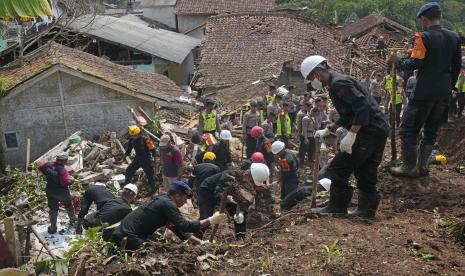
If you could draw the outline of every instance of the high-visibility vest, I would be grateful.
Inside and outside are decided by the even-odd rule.
[[[459,77],[455,86],[455,88],[458,90],[459,89],[460,81],[462,75],[463,76],[465,76],[465,72],[463,73]],[[465,93],[465,82],[462,87],[462,91],[460,91],[458,92]]]
[[[285,117],[286,123],[285,121],[286,127],[286,134],[287,136],[291,136],[292,132],[291,125],[291,120],[288,114],[287,113]],[[282,136],[281,118],[282,114],[279,117],[278,115],[277,124],[277,136]]]
[[[268,104],[274,101],[275,97],[276,96],[267,95],[266,98],[266,100]]]
[[[262,110],[260,110],[259,115],[259,124],[261,125],[265,120],[265,112]]]
[[[391,92],[393,88],[393,80],[392,75],[391,77],[390,75],[386,77],[384,89],[389,92]]]
[[[204,114],[203,117],[204,123],[203,127],[203,131],[210,132],[216,131],[216,127],[217,116],[215,111],[212,112],[208,114]]]

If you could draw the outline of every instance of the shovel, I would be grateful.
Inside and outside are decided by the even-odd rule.
[[[313,166],[313,176],[311,204],[311,208],[316,208],[316,200],[317,190],[318,178],[320,162],[320,156],[321,142],[320,138],[315,138],[315,158]]]
[[[232,191],[232,186],[230,186],[224,191],[220,204],[220,208],[219,212],[222,213],[226,212],[225,211],[226,200],[228,196]],[[209,240],[210,242],[211,244],[218,230],[219,225],[217,223],[214,227]]]

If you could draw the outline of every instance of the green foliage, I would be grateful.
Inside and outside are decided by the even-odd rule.
[[[57,259],[55,260],[46,260],[34,263],[34,267],[36,275],[52,275],[63,276],[68,275],[68,264],[67,260],[63,259]]]
[[[340,240],[336,239],[329,245],[324,245],[326,244],[321,245],[323,249],[323,251],[326,255],[326,264],[330,264],[335,261],[336,261],[342,257],[343,255],[342,251],[339,248],[339,241]]]
[[[0,77],[0,97],[6,95],[6,94],[10,87],[12,82],[11,79],[4,77]]]
[[[428,251],[424,249],[418,249],[410,248],[410,251],[415,255],[419,257],[422,261],[427,262],[436,259],[436,257],[433,253]]]
[[[17,198],[20,194],[25,193],[28,197],[29,202],[29,206],[34,207],[39,205],[45,201],[45,188],[46,184],[45,179],[40,172],[36,171],[34,173],[26,174],[18,170],[14,170],[9,174],[14,178],[15,182],[14,187],[7,193],[0,195],[0,209],[4,209],[6,207],[5,204],[11,200]]]
[[[70,247],[68,251],[65,255],[68,260],[72,258],[75,254],[85,247],[91,247],[91,254],[98,260],[102,261],[110,256],[112,253],[119,252],[119,250],[113,243],[104,241],[102,237],[102,227],[88,228],[83,235],[76,239],[70,242]]]
[[[319,22],[344,25],[363,17],[371,13],[375,13],[386,17],[414,30],[418,30],[416,18],[416,12],[423,4],[430,1],[424,0],[326,0],[277,0],[277,4],[282,7],[307,7],[306,13],[312,18]],[[462,0],[439,0],[443,8],[443,25],[446,27],[456,31],[465,31],[465,6]]]

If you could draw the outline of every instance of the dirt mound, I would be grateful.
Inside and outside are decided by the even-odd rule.
[[[437,141],[441,151],[447,156],[449,163],[461,163],[465,162],[465,117],[449,123],[442,127],[439,133]]]

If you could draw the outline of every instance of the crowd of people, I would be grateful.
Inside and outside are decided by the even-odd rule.
[[[449,96],[453,88],[458,104],[454,116],[462,116],[465,100],[465,72],[460,73],[460,43],[456,34],[439,27],[440,7],[437,3],[427,3],[419,12],[418,16],[425,31],[417,37],[414,49],[407,51],[408,56],[403,58],[390,57],[398,65],[401,75],[395,76],[389,72],[374,72],[362,81],[333,71],[325,57],[315,55],[307,57],[302,63],[301,72],[306,84],[303,91],[292,85],[279,87],[272,82],[264,94],[248,102],[246,113],[242,117],[240,134],[234,138],[241,140],[246,154],[238,159],[233,157],[230,144],[233,137],[230,127],[222,125],[214,101],[207,99],[204,108],[199,113],[198,124],[191,136],[193,147],[191,166],[185,166],[185,158],[168,132],[160,137],[158,146],[135,125],[128,126],[129,139],[126,156],[135,151],[135,157],[126,172],[126,182],[120,198],[116,198],[103,186],[91,185],[83,195],[81,209],[77,221],[76,233],[82,233],[82,228],[104,226],[104,238],[131,250],[137,249],[141,244],[152,239],[162,229],[171,229],[179,238],[201,244],[207,227],[224,222],[226,215],[222,211],[226,211],[233,220],[236,238],[240,239],[245,237],[249,207],[254,203],[256,208],[272,212],[274,203],[279,200],[282,211],[287,211],[310,194],[312,189],[305,180],[309,175],[314,162],[319,161],[317,165],[321,185],[330,192],[329,204],[322,208],[312,209],[313,213],[323,215],[352,215],[365,218],[374,218],[381,199],[377,186],[378,172],[390,128],[386,114],[395,107],[395,125],[400,126],[403,165],[391,168],[392,174],[400,176],[415,176],[427,174],[428,161],[438,131],[448,107],[455,103]],[[68,188],[74,181],[64,167],[67,160],[66,154],[62,154],[53,162],[42,164],[39,168],[47,177],[47,193],[50,215],[49,233],[55,233],[59,202],[64,203],[72,224],[75,220]],[[138,187],[132,183],[134,174],[139,167],[144,170],[149,188],[157,194],[133,211],[130,206],[138,193]],[[186,220],[178,209],[189,200],[199,209],[199,219],[194,221]],[[235,183],[253,188],[254,200],[243,200],[230,192]],[[348,182],[353,173],[359,194],[357,208],[352,212],[347,212],[355,189]],[[160,166],[163,185],[156,185],[154,169],[156,165]],[[439,51],[444,36],[448,37],[450,51]],[[280,199],[274,200],[274,182],[279,183]],[[91,203],[96,203],[97,212],[88,214]],[[420,146],[416,145],[422,128],[424,133]],[[187,179],[182,179],[187,169],[191,175]],[[315,158],[315,151],[320,151],[320,161]],[[156,155],[160,161],[156,164]]]

